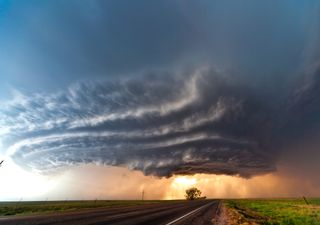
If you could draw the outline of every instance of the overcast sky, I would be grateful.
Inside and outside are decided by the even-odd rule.
[[[0,0],[0,155],[20,170],[50,178],[63,174],[71,169],[93,164],[99,166],[89,170],[96,171],[102,166],[109,176],[117,174],[110,166],[121,167],[138,172],[142,176],[168,178],[172,176],[197,174],[230,175],[237,179],[256,177],[282,173],[279,168],[287,167],[284,177],[299,173],[312,189],[314,193],[320,193],[319,161],[320,103],[320,2],[315,0],[305,1],[208,1],[175,0],[153,1],[146,0],[126,1],[71,0],[21,1]],[[156,193],[153,197],[160,198],[164,196]]]

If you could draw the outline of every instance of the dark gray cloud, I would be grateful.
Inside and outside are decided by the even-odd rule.
[[[233,75],[221,73],[209,68],[200,69],[181,74],[174,74],[158,72],[142,75],[140,79],[127,78],[112,81],[76,83],[67,90],[56,94],[35,94],[27,96],[17,91],[13,100],[5,103],[0,111],[2,131],[2,145],[6,146],[8,154],[21,166],[44,173],[50,173],[67,166],[85,163],[93,163],[127,167],[134,170],[142,170],[146,175],[167,176],[174,174],[184,174],[207,173],[237,175],[246,177],[275,171],[280,158],[288,152],[292,154],[301,152],[301,150],[287,150],[295,143],[309,140],[308,135],[317,133],[320,127],[318,118],[319,112],[319,67],[304,76],[306,81],[288,91],[288,95],[281,96],[277,93],[259,92],[248,84],[238,82]]]
[[[13,158],[16,163],[27,169],[50,173],[67,166],[88,163],[122,166],[141,171],[148,175],[167,176],[178,174],[208,173],[238,175],[246,177],[275,171],[277,165],[291,158],[304,158],[300,164],[306,164],[310,157],[301,157],[303,143],[310,143],[309,156],[317,153],[314,146],[320,129],[319,118],[320,93],[319,70],[319,4],[315,1],[302,2],[284,1],[219,3],[214,1],[163,1],[159,2],[141,1],[130,2],[122,1],[44,1],[37,4],[18,4],[14,2],[7,6],[5,20],[0,15],[0,31],[7,30],[0,38],[0,58],[0,81],[13,87],[13,99],[2,102],[0,110],[0,144],[2,152]]]
[[[163,73],[147,75],[140,79],[127,79],[116,81],[77,83],[64,92],[53,95],[45,95],[39,94],[28,96],[17,93],[13,101],[5,105],[1,112],[3,131],[3,141],[8,147],[7,153],[19,164],[27,168],[47,172],[53,171],[60,167],[82,163],[98,163],[110,165],[125,166],[131,169],[140,170],[149,175],[166,176],[177,174],[209,173],[248,176],[269,172],[275,169],[275,155],[278,153],[271,148],[273,143],[269,143],[275,123],[273,114],[276,107],[267,101],[267,96],[258,95],[247,86],[243,86],[210,69],[199,69],[188,74],[164,75]]]
[[[140,79],[128,79],[119,81],[98,83],[78,83],[70,87],[68,91],[53,95],[43,95],[39,94],[28,97],[17,93],[14,101],[6,105],[6,108],[1,110],[2,123],[4,127],[4,140],[8,145],[8,152],[19,164],[34,169],[45,171],[72,164],[94,162],[112,165],[119,165],[141,170],[148,174],[153,174],[161,176],[168,176],[174,173],[198,173],[196,172],[239,174],[245,176],[269,171],[275,169],[267,153],[259,142],[259,134],[254,132],[260,129],[267,119],[267,115],[262,111],[265,107],[250,96],[245,88],[233,86],[225,81],[211,70],[199,70],[189,74],[170,76],[164,79],[163,74],[155,75],[147,75]]]
[[[314,32],[314,28],[310,28],[310,24],[315,23],[312,27],[317,27],[317,1],[270,1],[266,2],[248,1],[244,2],[192,1],[168,0],[153,2],[145,0],[133,1],[82,1],[74,0],[68,1],[59,0],[53,1],[9,2],[0,18],[0,49],[0,60],[1,85],[6,84],[26,90],[39,91],[56,90],[80,79],[112,79],[119,76],[134,76],[147,69],[179,69],[187,66],[212,65],[222,69],[226,68],[237,71],[238,76],[249,78],[253,84],[263,82],[271,88],[286,80],[287,75],[299,68],[301,61],[301,54]]]

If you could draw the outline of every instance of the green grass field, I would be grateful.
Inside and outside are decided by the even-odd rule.
[[[309,205],[306,204],[303,199],[256,199],[254,200],[245,199],[241,200],[225,200],[226,206],[236,211],[242,219],[242,221],[247,221],[239,224],[255,224],[290,225],[320,225],[320,199],[308,199]]]
[[[146,204],[153,204],[162,202],[164,201],[152,200],[143,201],[135,200],[120,201],[104,200],[100,200],[98,201],[50,201],[44,202],[46,201],[22,202],[0,202],[0,216],[18,215],[23,214],[23,215],[36,214],[61,211],[70,211],[74,210],[94,208],[103,207],[120,207],[137,205]]]

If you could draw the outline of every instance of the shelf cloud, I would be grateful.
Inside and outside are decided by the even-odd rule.
[[[92,163],[126,167],[133,170],[141,170],[145,175],[168,176],[175,174],[185,174],[206,173],[236,175],[246,177],[271,172],[276,169],[277,157],[292,136],[292,131],[305,132],[302,128],[310,129],[305,120],[319,111],[317,102],[320,101],[318,91],[318,69],[310,81],[292,92],[293,98],[281,97],[285,101],[275,104],[269,95],[258,94],[248,85],[241,85],[210,69],[198,69],[189,74],[175,74],[164,76],[160,73],[147,74],[138,79],[86,83],[79,82],[71,86],[65,91],[54,94],[35,94],[28,96],[16,92],[13,100],[2,105],[1,114],[1,122],[3,142],[8,144],[7,152],[18,164],[26,168],[44,173],[50,173],[67,166],[88,163]],[[310,120],[317,130],[319,124]]]
[[[114,1],[58,1],[18,6],[14,3],[0,7],[0,33],[5,33],[0,38],[0,100],[0,151],[23,168],[45,174],[55,173],[66,167],[85,164],[107,165],[124,167],[159,177],[168,177],[178,174],[190,175],[199,173],[235,175],[247,178],[276,171],[279,165],[288,164],[293,168],[307,168],[313,157],[319,156],[317,146],[320,127],[320,56],[319,3],[315,1],[302,2],[282,1],[239,3],[220,3],[213,1],[162,1],[152,3],[143,0],[134,2]]]

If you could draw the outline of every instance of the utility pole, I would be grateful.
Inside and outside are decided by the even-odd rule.
[[[145,193],[143,188],[142,192],[142,196],[141,200],[143,201],[144,199],[144,195]]]
[[[306,204],[309,205],[309,203],[305,197],[304,195],[303,198]]]

